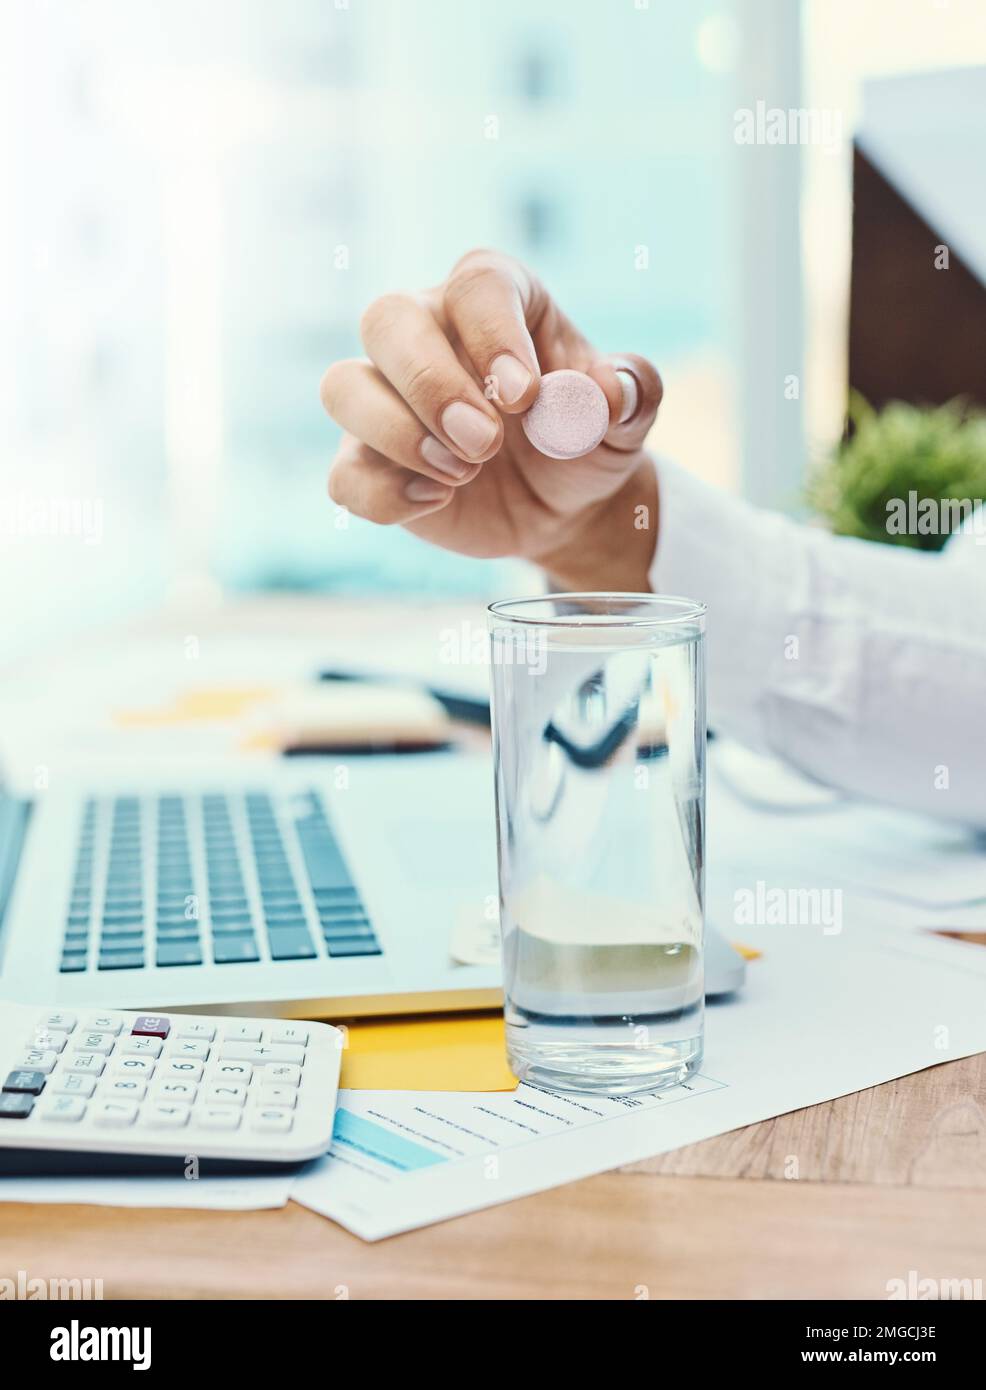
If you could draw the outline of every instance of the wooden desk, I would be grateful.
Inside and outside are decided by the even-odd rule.
[[[982,1054],[725,1135],[640,1164],[372,1245],[293,1203],[279,1211],[239,1213],[0,1205],[0,1276],[102,1277],[106,1298],[607,1298],[886,1298],[888,1280],[901,1277],[986,1279],[986,1057]],[[800,1177],[786,1179],[794,1156]]]
[[[101,1277],[106,1297],[167,1298],[663,1298],[887,1298],[887,1280],[908,1277],[986,1279],[986,1055],[979,1055],[741,1130],[608,1174],[369,1246],[294,1203],[273,1212],[223,1213],[0,1204],[0,1276]],[[276,602],[265,602],[260,610],[273,630],[283,630],[284,616]],[[324,610],[313,603],[304,608],[311,622],[324,621]],[[256,631],[256,614],[243,626]]]

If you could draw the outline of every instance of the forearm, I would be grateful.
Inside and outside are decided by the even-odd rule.
[[[651,578],[655,589],[682,593],[708,603],[708,683],[711,720],[721,729],[780,756],[822,782],[897,805],[982,825],[986,824],[986,575],[985,554],[931,554],[839,537],[754,508],[701,483],[670,465],[658,464],[663,525]]]

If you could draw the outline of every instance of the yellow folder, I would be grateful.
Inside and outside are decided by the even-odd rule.
[[[345,1026],[347,1044],[343,1053],[341,1083],[342,1087],[370,1089],[465,1091],[512,1091],[518,1084],[506,1061],[504,1022],[502,1013],[430,1016],[407,1019],[354,1021]]]

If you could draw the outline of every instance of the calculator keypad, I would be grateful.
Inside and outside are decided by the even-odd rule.
[[[50,1133],[58,1123],[71,1127],[76,1134],[90,1128],[108,1134],[203,1130],[215,1138],[227,1135],[283,1136],[291,1133],[303,1109],[305,1066],[311,1048],[312,1026],[291,1022],[259,1020],[205,1020],[147,1014],[132,1016],[107,1012],[81,1016],[55,1011],[29,1018],[22,1050],[9,1058],[0,1096],[0,1141],[13,1130],[4,1121],[40,1123]]]

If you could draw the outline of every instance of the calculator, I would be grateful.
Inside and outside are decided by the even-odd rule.
[[[110,1011],[74,1013],[2,1002],[0,1014],[0,1174],[170,1172],[191,1176],[222,1172],[278,1171],[324,1154],[330,1148],[344,1034],[325,1024],[267,1019]]]

